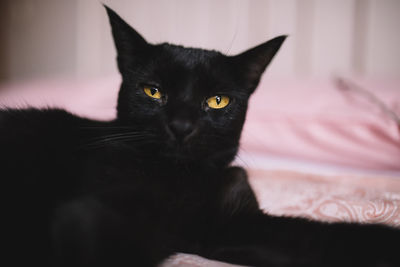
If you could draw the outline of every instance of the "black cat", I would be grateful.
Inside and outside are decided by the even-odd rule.
[[[51,266],[155,266],[173,253],[182,252],[197,254],[209,258],[239,264],[257,266],[400,266],[400,230],[383,226],[340,223],[330,224],[299,219],[269,216],[261,212],[248,182],[245,170],[229,165],[236,155],[249,97],[255,89],[263,72],[285,39],[285,35],[278,37],[236,56],[226,56],[218,52],[166,44],[150,45],[111,9],[107,9],[118,54],[118,66],[123,79],[119,94],[117,119],[107,122],[95,121],[78,117],[62,110],[51,109],[1,110],[0,115],[1,174],[6,206],[3,210],[5,254],[13,259],[6,266],[26,266],[30,265]]]

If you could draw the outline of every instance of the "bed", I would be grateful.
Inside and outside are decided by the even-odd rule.
[[[234,164],[244,166],[249,172],[249,178],[262,209],[271,214],[290,216],[301,216],[316,220],[331,221],[349,221],[371,223],[382,223],[400,228],[400,79],[387,80],[347,78],[323,79],[268,79],[266,76],[257,91],[251,98],[249,111],[242,137],[240,152]],[[0,105],[10,107],[62,107],[76,114],[96,119],[112,119],[115,115],[115,107],[120,78],[116,76],[87,81],[54,80],[21,82],[0,85]],[[194,255],[178,254],[163,262],[163,267],[182,266],[233,266],[224,263],[211,261]]]

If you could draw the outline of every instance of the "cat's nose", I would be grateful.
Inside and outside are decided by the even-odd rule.
[[[175,138],[180,141],[185,141],[186,138],[192,133],[194,129],[194,125],[193,124],[190,120],[184,119],[180,119],[178,120],[173,120],[173,121],[169,123],[169,127]]]

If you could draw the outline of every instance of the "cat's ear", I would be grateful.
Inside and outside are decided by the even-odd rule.
[[[234,62],[235,68],[239,73],[238,73],[243,80],[245,86],[249,93],[253,92],[257,86],[260,80],[261,76],[275,55],[278,51],[287,36],[283,35],[284,36],[279,36],[264,43],[245,51],[238,55],[231,57]]]
[[[149,46],[149,45],[143,37],[130,26],[114,11],[110,8],[108,6],[104,5],[107,12],[111,27],[114,41],[117,53],[118,66],[121,72],[132,58],[137,56],[145,49]]]

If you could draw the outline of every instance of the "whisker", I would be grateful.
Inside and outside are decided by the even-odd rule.
[[[106,135],[95,138],[88,140],[88,143],[84,144],[78,148],[98,148],[106,146],[108,144],[117,142],[132,141],[136,141],[134,142],[141,141],[143,144],[143,141],[151,141],[149,140],[156,136],[153,134],[141,132],[130,132],[126,133],[122,133]]]
[[[125,133],[118,133],[105,135],[97,137],[90,139],[92,141],[98,140],[107,139],[115,137],[129,136],[133,137],[134,136],[143,136],[146,134],[142,132],[127,132]]]
[[[100,139],[92,142],[93,143],[95,143],[100,142],[98,143],[105,142],[109,142],[123,140],[137,140],[144,139],[147,137],[143,136],[127,135],[122,135],[118,136],[112,136]]]
[[[129,139],[118,139],[120,140],[115,139],[113,140],[109,140],[99,141],[87,144],[84,144],[86,145],[80,147],[79,149],[94,149],[104,147],[109,144],[118,142],[127,141],[142,141],[144,140],[140,140],[136,139],[137,140]]]
[[[235,158],[239,164],[239,161],[245,166],[243,167],[250,168],[250,166],[247,161],[244,160],[242,156],[238,153]],[[244,149],[239,146],[238,152],[239,151],[245,151]]]
[[[131,126],[82,126],[79,128],[84,129],[135,129],[135,127]]]

